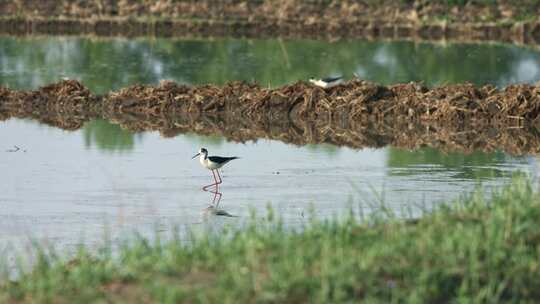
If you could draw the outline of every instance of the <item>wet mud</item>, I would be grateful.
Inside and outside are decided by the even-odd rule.
[[[0,120],[14,117],[35,119],[47,124],[69,130],[81,128],[85,122],[95,118],[104,118],[133,131],[158,131],[164,136],[170,137],[185,133],[195,133],[203,135],[220,135],[230,140],[241,142],[266,138],[299,145],[325,143],[356,148],[393,146],[411,149],[427,146],[447,151],[465,152],[502,150],[513,155],[540,153],[540,85],[513,85],[501,90],[493,86],[474,87],[471,83],[428,88],[418,83],[384,86],[357,79],[329,89],[322,89],[302,81],[278,88],[266,88],[254,83],[234,82],[220,87],[211,85],[187,86],[165,81],[156,86],[136,85],[100,96],[94,95],[82,84],[73,80],[64,81],[32,91],[22,91],[0,88]]]
[[[346,38],[401,39],[479,41],[500,41],[530,44],[540,44],[540,5],[533,2],[513,4],[509,1],[493,4],[469,3],[465,6],[451,5],[440,2],[418,0],[414,1],[308,1],[304,0],[254,1],[230,0],[174,1],[61,1],[11,0],[0,2],[0,33],[14,35],[43,34],[72,35],[88,34],[102,36],[132,36],[151,35],[169,37],[229,36],[240,37],[281,37],[335,39]]]

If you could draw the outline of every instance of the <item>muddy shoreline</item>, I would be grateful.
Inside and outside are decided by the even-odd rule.
[[[340,86],[324,90],[301,81],[281,88],[270,89],[251,83],[233,82],[221,87],[211,85],[187,86],[165,81],[157,86],[136,85],[100,96],[92,94],[88,88],[75,80],[67,80],[31,91],[18,91],[0,87],[0,119],[29,118],[67,130],[76,130],[92,119],[104,118],[133,131],[157,131],[168,137],[191,132],[203,135],[216,134],[231,140],[241,142],[266,138],[299,145],[325,143],[355,148],[378,147],[389,145],[410,149],[427,146],[447,151],[459,151],[463,152],[503,150],[512,155],[534,154],[540,152],[540,86],[524,85],[513,85],[501,90],[492,86],[476,87],[470,84],[453,85],[429,88],[416,83],[383,86],[354,78]]]
[[[158,1],[61,1],[9,0],[0,3],[0,34],[17,35],[33,35],[38,34],[59,35],[137,36],[186,37],[221,37],[226,36],[260,38],[272,37],[309,38],[333,40],[348,38],[479,41],[497,41],[527,44],[540,44],[540,5],[533,2],[527,5],[501,1],[491,5],[470,3],[464,6],[446,4],[442,1],[381,1],[377,2],[361,1],[306,1],[302,0],[254,1],[245,0]]]

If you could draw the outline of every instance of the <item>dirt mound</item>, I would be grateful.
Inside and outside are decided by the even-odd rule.
[[[476,87],[470,84],[451,85],[429,88],[417,83],[383,86],[358,79],[354,79],[331,89],[323,89],[304,82],[300,82],[274,89],[266,88],[254,83],[232,82],[221,87],[209,85],[199,86],[187,86],[165,81],[156,86],[135,85],[103,96],[95,96],[79,82],[71,80],[46,86],[34,91],[16,91],[0,87],[0,117],[31,117],[46,123],[67,129],[77,129],[90,119],[104,117],[133,131],[158,130],[166,137],[191,132],[202,134],[218,134],[235,141],[255,140],[259,138],[268,138],[296,144],[326,143],[357,148],[391,145],[412,149],[428,146],[448,151],[503,150],[511,154],[540,153],[539,133],[536,129],[540,121],[540,85],[513,85],[501,90],[491,86]]]
[[[111,111],[154,114],[165,113],[206,113],[231,112],[246,116],[286,117],[292,119],[316,119],[321,117],[348,120],[397,121],[435,121],[448,124],[461,124],[465,122],[473,122],[478,124],[519,125],[520,121],[538,122],[540,113],[540,85],[512,85],[502,90],[490,85],[477,88],[471,84],[446,85],[429,89],[418,83],[401,84],[390,86],[383,86],[358,79],[354,79],[336,87],[325,89],[308,84],[302,81],[274,89],[265,88],[255,84],[240,82],[233,82],[220,87],[208,85],[191,87],[170,82],[164,82],[158,86],[135,86],[123,89],[103,97],[105,106]]]
[[[36,111],[67,112],[88,111],[99,103],[98,98],[91,93],[89,89],[84,86],[76,80],[66,80],[61,82],[44,86],[38,90],[30,91],[16,91],[0,87],[0,107],[4,108],[25,109]]]

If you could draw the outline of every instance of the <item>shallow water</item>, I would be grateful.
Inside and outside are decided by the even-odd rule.
[[[204,210],[212,203],[213,195],[200,189],[212,181],[211,173],[191,158],[200,146],[206,147],[212,155],[234,155],[242,157],[224,167],[220,207],[241,219],[248,218],[252,209],[263,215],[269,202],[282,215],[286,225],[295,226],[305,221],[312,205],[321,219],[343,213],[352,205],[368,213],[380,207],[381,200],[399,216],[417,216],[442,201],[453,199],[471,191],[480,181],[488,189],[508,183],[513,173],[519,171],[534,175],[538,164],[535,157],[510,157],[501,153],[445,154],[432,149],[405,151],[393,148],[356,150],[325,145],[297,147],[276,141],[261,140],[244,144],[227,142],[220,138],[186,135],[165,139],[154,133],[132,134],[104,121],[93,121],[80,131],[67,132],[30,121],[12,119],[0,123],[1,152],[0,173],[0,242],[27,240],[31,237],[66,246],[102,240],[106,230],[114,238],[134,229],[144,232],[154,231],[156,223],[164,231],[174,226],[198,226],[206,222]],[[238,218],[221,218],[221,222],[238,222]],[[16,152],[8,152],[15,145],[21,149]]]
[[[284,218],[286,225],[295,226],[305,221],[312,204],[318,217],[328,217],[345,212],[351,204],[367,213],[380,207],[381,201],[399,216],[417,216],[442,201],[454,199],[473,190],[479,182],[488,189],[506,184],[517,171],[536,177],[538,159],[533,156],[513,157],[500,153],[447,154],[426,148],[410,152],[393,148],[356,150],[328,145],[291,146],[277,141],[261,140],[244,144],[233,143],[216,136],[204,137],[192,134],[163,139],[158,133],[133,134],[105,121],[92,121],[81,130],[69,132],[28,121],[12,119],[0,122],[0,244],[25,242],[34,237],[67,248],[83,241],[90,243],[102,240],[106,232],[116,238],[135,229],[144,232],[167,230],[174,226],[200,227],[209,223],[234,223],[248,217],[252,209],[262,214],[269,202]],[[72,37],[50,37],[22,38],[0,37],[0,85],[29,90],[57,81],[64,77],[78,79],[96,93],[103,93],[137,83],[154,84],[165,78],[189,84],[221,84],[233,80],[255,80],[264,85],[276,86],[315,76],[358,74],[362,78],[386,84],[399,82],[422,81],[429,85],[469,81],[478,84],[492,83],[501,86],[521,82],[533,83],[540,80],[540,54],[534,50],[509,45],[437,44],[398,42],[343,41],[336,43],[302,40],[242,40],[92,39]],[[202,146],[208,148],[211,155],[234,155],[242,157],[224,168],[221,207],[238,218],[205,216],[204,210],[212,203],[213,195],[200,189],[212,181],[211,173],[190,157]],[[13,153],[13,145],[22,148]]]

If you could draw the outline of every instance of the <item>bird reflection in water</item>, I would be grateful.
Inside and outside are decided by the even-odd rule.
[[[216,216],[237,217],[233,215],[232,215],[223,209],[219,209],[219,204],[221,200],[222,196],[222,193],[218,191],[218,189],[216,186],[215,190],[202,190],[214,194],[212,202],[207,208],[203,209],[203,212],[205,216],[212,216],[210,215]]]

